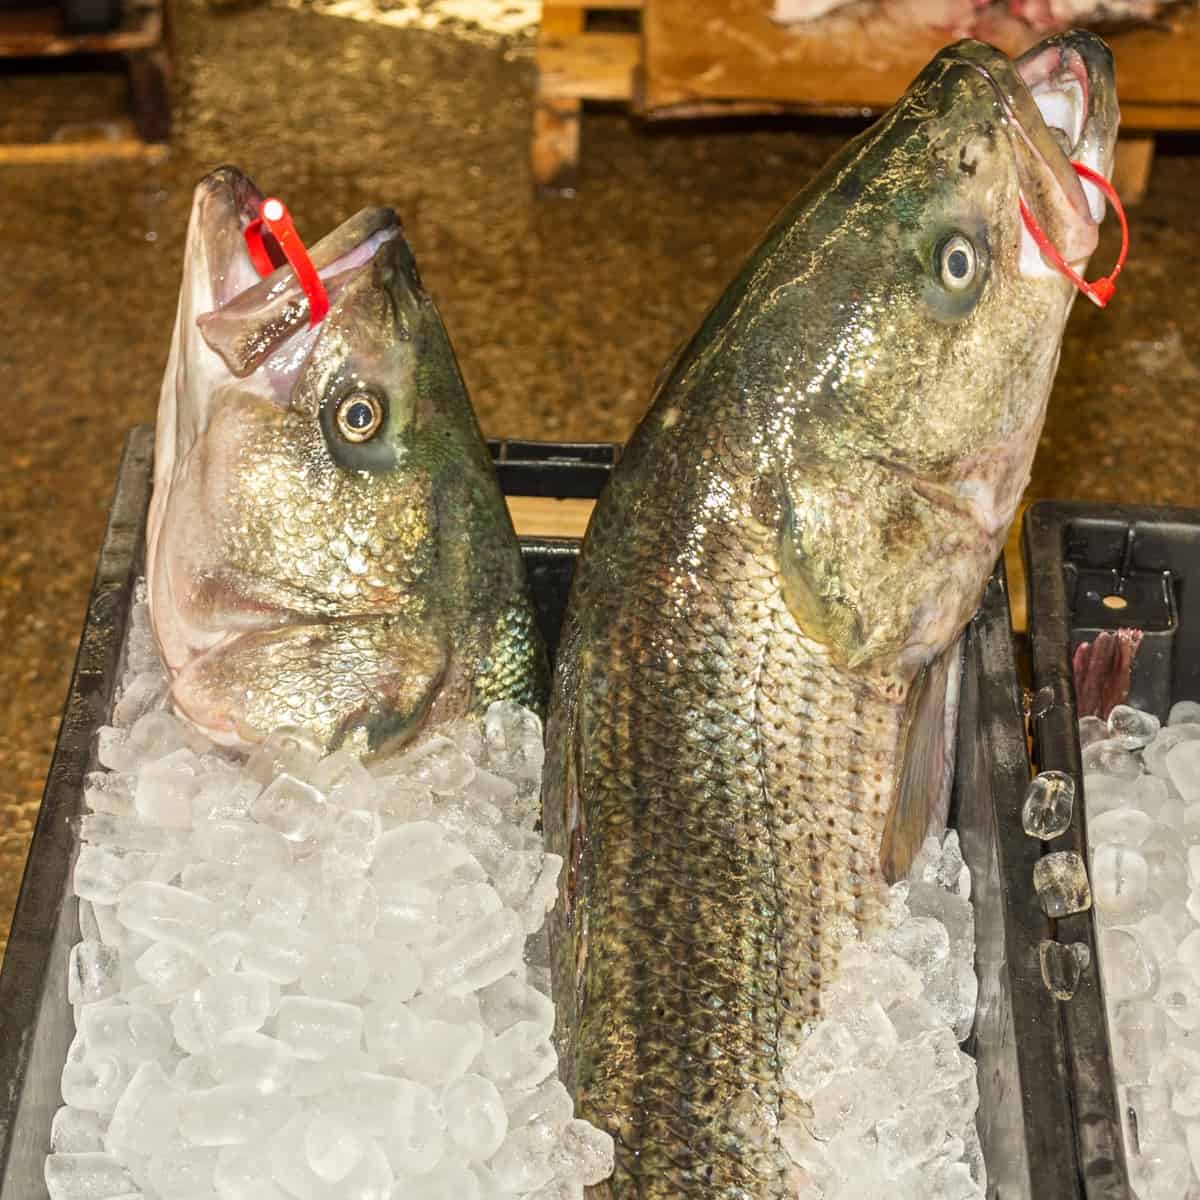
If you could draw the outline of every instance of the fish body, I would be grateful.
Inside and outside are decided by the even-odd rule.
[[[147,533],[147,577],[152,622],[169,671],[175,707],[221,743],[243,745],[260,741],[276,727],[304,727],[326,747],[373,752],[402,741],[430,722],[481,710],[498,698],[543,707],[548,674],[515,534],[440,316],[421,283],[411,251],[391,209],[364,210],[312,248],[312,258],[331,300],[329,315],[310,328],[308,300],[288,265],[260,280],[247,252],[244,230],[260,213],[264,198],[243,174],[224,167],[200,182],[192,209],[177,324],[159,407],[154,487]]]
[[[547,729],[544,824],[549,849],[565,858],[551,933],[560,1068],[582,1116],[614,1135],[617,1171],[595,1194],[614,1200],[759,1200],[796,1195],[799,1178],[783,1149],[784,1131],[806,1113],[787,1085],[786,1065],[836,969],[839,940],[872,925],[885,881],[902,876],[927,832],[945,825],[951,775],[960,639],[1002,547],[1030,469],[1074,288],[1040,259],[1020,221],[1019,195],[1077,269],[1094,249],[1102,200],[1082,190],[1061,146],[1103,173],[1110,169],[1117,118],[1110,55],[1096,38],[1073,34],[1038,46],[1015,66],[997,50],[965,41],[940,53],[881,122],[848,145],[786,210],[668,370],[592,516],[568,605]]]

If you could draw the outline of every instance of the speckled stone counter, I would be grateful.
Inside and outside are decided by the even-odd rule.
[[[781,206],[842,141],[848,127],[679,127],[645,133],[618,114],[586,117],[582,191],[575,201],[534,202],[526,170],[532,64],[524,52],[471,44],[447,35],[390,30],[285,10],[253,8],[215,14],[193,0],[181,0],[176,150],[165,165],[0,169],[0,275],[4,299],[0,359],[6,445],[0,460],[0,681],[0,931],[7,930],[53,743],[123,439],[132,423],[152,420],[173,317],[191,186],[202,173],[229,158],[288,201],[304,234],[319,235],[363,205],[389,202],[403,215],[427,283],[441,306],[486,432],[520,437],[623,439],[640,416],[656,373]],[[1160,157],[1146,203],[1132,216],[1133,250],[1118,296],[1107,314],[1080,302],[1073,316],[1030,495],[1200,504],[1193,464],[1200,436],[1199,146]],[[0,114],[34,103],[51,81],[0,77]],[[1108,229],[1097,261],[1111,262],[1116,231]]]

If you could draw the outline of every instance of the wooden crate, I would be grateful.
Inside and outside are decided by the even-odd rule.
[[[167,0],[126,0],[120,26],[109,33],[71,34],[64,32],[57,8],[0,9],[0,61],[97,56],[122,59],[129,80],[130,116],[109,123],[99,136],[84,136],[74,139],[0,144],[0,164],[27,163],[67,163],[105,159],[157,159],[164,156],[170,121],[168,88],[170,65]]]
[[[889,107],[948,38],[941,32],[890,27],[869,4],[858,4],[803,26],[781,27],[770,19],[773,0],[642,0],[640,34],[599,34],[587,30],[588,13],[598,7],[548,0],[538,47],[538,77],[533,148],[534,180],[540,187],[573,186],[579,155],[579,107],[582,100],[620,100],[649,120],[752,112],[863,116],[878,113]],[[1169,27],[1125,31],[1108,38],[1116,59],[1121,101],[1123,137],[1118,149],[1117,186],[1129,203],[1145,192],[1156,132],[1200,129],[1200,9],[1182,8]],[[1031,29],[1001,14],[986,19],[978,35],[1014,56],[1038,39]],[[630,8],[630,4],[604,0],[608,7]]]

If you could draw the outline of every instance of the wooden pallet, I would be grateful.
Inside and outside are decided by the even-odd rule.
[[[568,193],[575,190],[580,150],[580,117],[583,100],[632,103],[641,48],[640,33],[597,32],[587,29],[589,14],[621,12],[636,13],[642,9],[642,0],[593,0],[585,5],[565,0],[543,0],[543,15],[537,43],[537,85],[531,153],[534,182],[538,188]]]
[[[106,123],[103,127],[78,129],[77,136],[44,141],[0,144],[0,164],[71,163],[109,159],[136,159],[154,161],[164,156],[170,131],[169,84],[170,69],[168,0],[127,0],[119,28],[108,33],[70,34],[63,31],[60,13],[55,7],[0,10],[0,60],[61,59],[71,56],[115,57],[122,60],[128,75],[130,94],[130,117]]]
[[[885,111],[947,39],[935,31],[899,31],[879,25],[866,4],[847,9],[802,27],[783,28],[769,19],[773,0],[604,0],[583,4],[576,0],[546,0],[537,50],[538,73],[532,152],[534,181],[541,188],[570,191],[575,186],[579,155],[579,114],[582,101],[619,101],[649,119],[753,113],[796,113],[863,116]],[[1135,203],[1146,190],[1156,132],[1200,129],[1200,8],[1182,8],[1170,29],[1135,29],[1109,37],[1117,65],[1123,122],[1115,182],[1127,203]],[[1030,29],[999,15],[980,34],[1010,54],[1020,53],[1037,39]],[[605,10],[637,11],[641,32],[603,34],[587,28],[592,15]]]

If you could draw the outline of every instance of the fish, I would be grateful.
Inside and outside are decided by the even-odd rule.
[[[560,1072],[581,1116],[614,1136],[617,1166],[592,1200],[766,1200],[798,1194],[783,1134],[807,1115],[784,1069],[837,973],[841,939],[875,928],[885,884],[903,877],[926,836],[947,823],[962,641],[1027,484],[1076,287],[1040,254],[1020,214],[1020,199],[1067,262],[1081,272],[1096,246],[1105,199],[1069,162],[1110,174],[1119,117],[1110,51],[1094,35],[1075,33],[1046,40],[1016,61],[976,41],[943,48],[879,122],[847,144],[789,204],[667,368],[591,516],[567,604],[548,719],[542,817],[548,850],[565,859],[549,930]]]
[[[547,662],[516,536],[442,319],[422,282],[399,220],[391,208],[366,208],[312,246],[310,258],[329,296],[329,313],[313,325],[308,297],[287,262],[260,278],[247,248],[246,229],[261,216],[265,197],[245,174],[227,165],[204,177],[194,192],[176,323],[158,408],[153,489],[147,525],[146,574],[151,623],[168,671],[173,707],[220,745],[248,748],[279,728],[303,729],[325,749],[372,755],[386,752],[440,721],[484,712],[492,701],[508,700],[544,711],[549,683]]]

